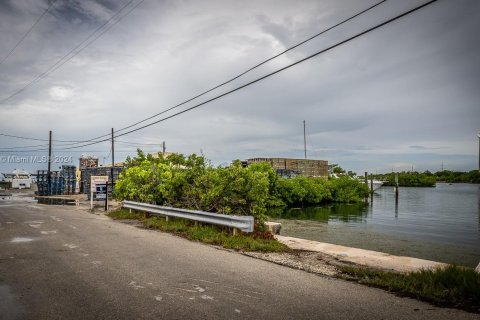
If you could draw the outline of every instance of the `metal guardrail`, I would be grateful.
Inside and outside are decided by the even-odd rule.
[[[174,208],[142,203],[130,201],[123,201],[123,207],[126,208],[142,211],[158,215],[175,217],[212,224],[225,226],[239,229],[244,232],[253,232],[254,226],[254,216],[240,216],[221,214],[192,210]]]

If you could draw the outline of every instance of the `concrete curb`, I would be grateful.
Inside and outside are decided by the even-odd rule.
[[[378,269],[388,270],[405,273],[407,272],[418,271],[422,269],[433,269],[446,267],[448,264],[433,261],[401,256],[396,256],[385,253],[374,251],[348,247],[296,238],[277,235],[274,237],[280,242],[286,245],[292,249],[307,251],[318,252],[332,256],[340,261]]]

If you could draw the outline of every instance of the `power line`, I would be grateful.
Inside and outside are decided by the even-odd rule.
[[[256,83],[272,76],[283,71],[306,61],[351,41],[377,29],[425,7],[437,1],[438,0],[431,0],[404,13],[389,19],[377,25],[359,33],[333,45],[326,48],[295,62],[270,73],[224,93],[176,113],[153,122],[118,135],[116,137],[123,136],[146,128],[174,117],[192,110],[211,102]],[[110,138],[75,147],[65,148],[70,149],[79,148],[99,143],[110,140]]]
[[[43,139],[28,137],[19,136],[1,133],[0,132],[0,136],[10,137],[13,138],[27,140],[39,141],[43,141],[47,142],[50,140],[46,139]],[[88,140],[83,141],[77,140],[51,140],[55,142],[75,143],[81,143],[88,142]]]
[[[273,56],[259,63],[228,80],[223,82],[220,84],[180,103],[176,105],[166,109],[156,114],[135,123],[130,125],[114,131],[116,133],[133,127],[137,125],[145,122],[151,119],[168,112],[209,93],[234,81],[257,68],[300,46],[329,31],[345,23],[374,8],[387,1],[388,0],[383,0],[379,2],[336,24],[316,34],[305,40],[300,42]],[[84,142],[92,142],[99,139],[109,136],[111,134],[107,134],[90,139]]]
[[[4,147],[0,148],[3,150],[12,149],[20,149],[29,148],[44,147],[48,147],[48,145],[43,144],[41,145],[24,146],[8,147]]]
[[[40,21],[53,6],[57,0],[53,0],[50,4],[38,18],[35,22],[29,29],[20,39],[15,45],[8,53],[0,62],[0,65],[11,56],[11,55],[16,49],[24,40],[30,33]]]
[[[122,128],[115,131],[115,133],[128,129],[133,127],[181,106],[209,93],[234,81],[257,68],[300,46],[329,31],[345,23],[374,8],[387,1],[388,0],[383,0],[332,26],[306,39],[267,59],[244,71],[230,79],[218,85],[180,103],[172,107],[166,109],[154,115],[137,122],[131,125]],[[75,143],[63,145],[66,146],[90,142],[109,136],[111,135],[109,133],[83,141],[66,141],[69,142],[73,142]],[[131,10],[114,23],[116,24],[144,1],[144,0],[139,1]],[[79,46],[73,49],[58,61],[62,60]],[[94,40],[110,29],[106,29],[96,38],[91,41],[96,41]],[[14,94],[15,95],[27,88],[25,87]],[[10,96],[0,102],[1,103],[13,96]],[[51,73],[57,69],[55,68],[54,70],[50,70]],[[126,4],[128,6],[133,0]],[[62,64],[67,62],[69,60],[65,60]],[[109,28],[114,27],[113,23]],[[96,30],[92,35],[99,30]],[[119,12],[123,10],[124,6]],[[73,56],[69,58],[70,60]],[[106,140],[102,140],[101,142]]]
[[[383,0],[379,2],[336,24],[308,38],[265,60],[244,71],[230,79],[220,84],[176,105],[172,107],[166,109],[156,114],[135,123],[126,127],[117,130],[114,132],[119,132],[133,127],[165,113],[181,106],[217,89],[226,85],[238,79],[246,74],[271,61],[302,45],[327,32],[345,23],[374,8],[387,1],[388,0]]]
[[[0,101],[0,104],[4,104],[8,100],[24,91],[29,87],[43,79],[50,74],[62,66],[73,58],[90,45],[127,15],[131,13],[137,6],[145,0],[142,0],[138,3],[129,11],[115,22],[109,27],[108,27],[92,40],[82,47],[81,46],[91,39],[94,35],[98,32],[114,19],[127,7],[135,0],[131,0],[126,4],[93,32],[85,39],[63,56],[54,64],[46,70],[26,84],[26,85],[8,96]]]
[[[0,150],[0,153],[9,153],[13,152],[15,153],[22,152],[20,153],[35,152],[43,152],[48,151],[48,148],[44,149],[40,149],[30,150]]]
[[[117,143],[123,144],[137,146],[135,145],[152,146],[160,146],[163,144],[161,143],[141,143],[125,141],[115,140],[116,144]]]

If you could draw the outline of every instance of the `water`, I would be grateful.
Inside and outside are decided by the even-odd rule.
[[[282,223],[282,235],[390,253],[396,255],[408,256],[475,267],[480,261],[480,186],[469,184],[446,184],[440,183],[434,188],[401,188],[397,204],[392,186],[378,189],[369,204],[337,205],[299,209],[289,209],[283,212],[275,211],[270,212],[271,220]]]

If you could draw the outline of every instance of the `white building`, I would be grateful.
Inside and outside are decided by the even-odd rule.
[[[18,189],[31,188],[31,177],[29,173],[27,171],[23,170],[16,169],[11,173],[2,173],[4,177],[4,181],[9,182],[11,183],[11,187],[14,189]]]

